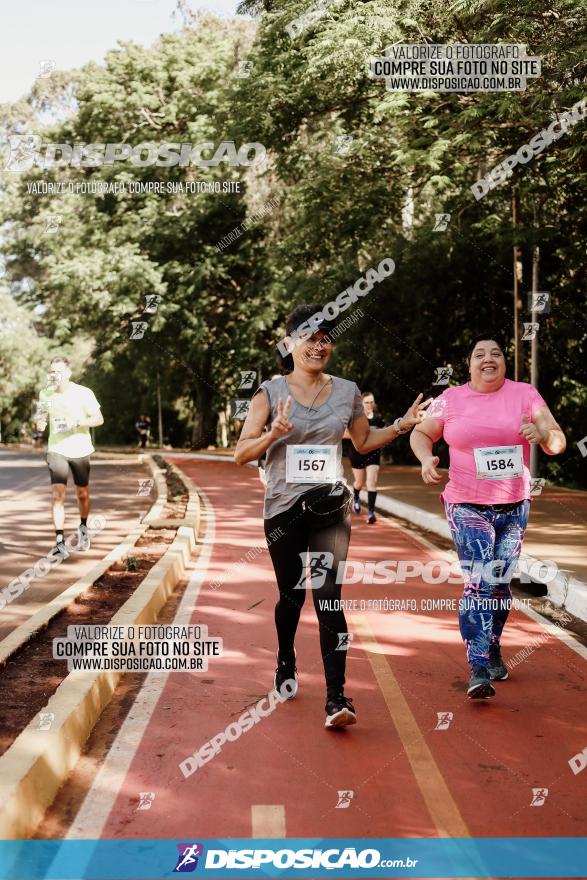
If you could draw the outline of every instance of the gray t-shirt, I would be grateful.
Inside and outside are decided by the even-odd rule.
[[[271,411],[268,424],[278,416],[278,400],[285,402],[289,394],[292,398],[289,420],[294,426],[292,431],[284,437],[273,442],[267,451],[265,472],[267,484],[265,494],[264,517],[268,519],[289,509],[302,494],[314,488],[320,484],[286,483],[286,447],[293,444],[337,445],[337,480],[343,480],[342,451],[342,439],[345,429],[356,418],[364,414],[361,395],[355,382],[332,376],[332,388],[328,399],[315,409],[304,406],[296,401],[289,390],[285,375],[274,379],[263,382],[260,387],[267,397]]]

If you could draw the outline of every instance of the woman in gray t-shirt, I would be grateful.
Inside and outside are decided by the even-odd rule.
[[[350,516],[341,513],[339,520],[325,527],[316,526],[304,503],[306,493],[343,481],[341,454],[343,435],[347,429],[356,449],[363,453],[382,447],[420,422],[425,415],[420,395],[404,416],[388,427],[372,428],[364,412],[361,395],[355,382],[324,373],[332,351],[332,341],[328,334],[336,322],[324,318],[320,304],[305,304],[297,307],[286,319],[286,333],[291,352],[282,360],[286,374],[263,383],[253,398],[234,456],[237,464],[245,464],[266,454],[265,532],[280,594],[275,610],[278,643],[277,666],[274,683],[277,690],[292,698],[298,690],[294,640],[307,588],[311,589],[319,622],[320,640],[327,689],[325,726],[334,728],[356,723],[356,714],[351,700],[344,695],[346,650],[348,646],[348,630],[341,604],[341,586],[338,572],[343,573],[350,536]],[[301,339],[295,331],[308,320],[316,332]],[[309,563],[309,585],[306,580],[306,567]]]

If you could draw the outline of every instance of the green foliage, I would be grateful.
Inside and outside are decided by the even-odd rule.
[[[585,63],[577,4],[569,2],[464,2],[447,6],[418,1],[407,3],[331,3],[324,14],[296,40],[287,37],[286,24],[309,8],[309,4],[292,0],[283,6],[266,3],[251,57],[256,75],[241,83],[241,103],[249,112],[237,117],[242,130],[260,119],[264,141],[275,149],[274,163],[286,186],[283,208],[288,232],[268,241],[268,259],[274,263],[274,288],[283,287],[283,266],[289,275],[283,303],[330,297],[357,277],[357,267],[389,255],[396,261],[396,273],[360,303],[366,317],[337,344],[336,369],[372,389],[388,414],[400,413],[418,391],[433,390],[434,366],[452,364],[456,382],[467,379],[463,357],[469,338],[481,328],[493,325],[512,338],[512,190],[517,186],[521,211],[515,236],[522,249],[521,320],[531,320],[527,308],[533,247],[540,246],[539,288],[553,294],[553,314],[540,320],[540,389],[569,434],[569,450],[561,460],[541,462],[545,474],[585,485],[584,465],[574,446],[586,431],[576,418],[577,406],[585,402],[584,244],[585,204],[580,194],[585,182],[584,133],[581,122],[527,165],[518,165],[514,177],[476,203],[469,188],[478,175],[491,169],[583,96]],[[542,59],[542,76],[521,93],[392,93],[368,76],[368,60],[393,42],[521,42]],[[433,233],[435,213],[451,213],[448,231]],[[334,152],[336,137],[344,133],[354,138],[349,152]],[[529,343],[523,343],[521,379],[529,381]],[[410,226],[401,219],[408,192],[412,195],[413,220]]]
[[[139,570],[139,562],[137,558],[133,556],[126,556],[124,560],[126,571],[135,572]]]
[[[386,255],[396,262],[396,272],[358,304],[366,314],[337,344],[333,370],[374,391],[386,415],[395,416],[421,391],[431,389],[436,365],[452,364],[455,382],[467,378],[463,357],[469,337],[489,324],[512,336],[512,193],[518,190],[520,210],[515,238],[522,252],[522,320],[526,320],[533,248],[540,248],[539,288],[553,294],[553,312],[540,320],[540,389],[569,434],[569,450],[562,459],[542,463],[544,474],[571,484],[585,484],[584,463],[574,446],[587,430],[576,414],[586,401],[584,290],[584,123],[579,123],[477,203],[469,188],[474,181],[524,144],[584,95],[584,4],[569,0],[458,0],[444,4],[421,0],[332,0],[297,38],[291,39],[286,27],[316,4],[303,0],[244,0],[243,11],[260,15],[257,23],[185,14],[186,27],[148,49],[125,42],[100,64],[39,81],[28,100],[0,110],[9,131],[39,131],[39,118],[55,120],[42,132],[45,140],[72,142],[262,142],[269,150],[268,162],[258,168],[136,168],[124,163],[98,169],[65,168],[4,176],[1,216],[6,269],[13,293],[26,305],[43,307],[44,332],[57,344],[91,336],[95,345],[84,374],[104,404],[106,423],[99,436],[121,442],[133,439],[136,414],[147,410],[154,419],[156,380],[160,384],[167,438],[177,445],[207,446],[217,440],[216,416],[236,396],[240,369],[255,369],[264,377],[274,371],[273,350],[286,314],[297,302],[328,301]],[[542,76],[517,93],[394,93],[369,76],[369,59],[394,42],[521,42],[542,61]],[[32,197],[25,184],[39,179],[130,181],[241,180],[240,193]],[[140,320],[147,293],[163,297],[143,340],[129,340],[130,321]],[[277,206],[223,250],[214,245],[271,200]],[[45,234],[49,215],[64,216],[58,235]],[[433,232],[436,213],[452,214],[447,231]],[[529,380],[529,345],[524,343],[520,379]],[[250,76],[238,77],[239,61],[251,61]],[[393,454],[411,461],[406,443]]]
[[[0,288],[0,406],[2,413],[2,441],[17,439],[21,426],[28,426],[31,414],[31,404],[39,388],[45,384],[45,376],[50,355],[50,342],[37,331],[42,322],[34,316],[31,310],[18,305],[6,290]]]

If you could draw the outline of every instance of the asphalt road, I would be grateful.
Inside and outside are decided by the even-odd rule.
[[[105,519],[105,527],[94,539],[90,551],[73,553],[67,560],[44,576],[33,579],[28,589],[0,610],[0,639],[4,637],[43,605],[78,579],[100,559],[127,536],[154,502],[154,495],[138,496],[139,481],[151,477],[147,465],[138,462],[138,458],[117,459],[113,458],[93,458],[90,478],[91,514],[98,514]],[[43,450],[30,450],[1,448],[0,453],[0,591],[12,580],[47,555],[54,545],[55,535],[51,517],[49,476]],[[70,479],[66,496],[66,535],[76,529],[79,519],[73,483]]]

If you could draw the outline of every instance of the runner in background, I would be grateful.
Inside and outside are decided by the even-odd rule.
[[[135,426],[139,436],[140,449],[145,449],[149,440],[151,425],[151,421],[150,417],[144,415],[140,415],[138,420],[136,421]]]
[[[436,470],[439,460],[433,453],[433,444],[443,437],[450,449],[449,479],[441,497],[463,572],[464,592],[459,611],[460,631],[465,644],[471,671],[468,693],[471,698],[489,697],[496,693],[491,681],[509,677],[500,652],[500,639],[511,605],[510,581],[520,552],[530,508],[530,446],[537,443],[547,455],[561,454],[566,446],[565,437],[540,394],[532,385],[507,379],[504,347],[497,333],[488,331],[472,341],[468,359],[470,382],[446,389],[431,405],[424,421],[417,426],[410,439],[412,449],[422,465],[422,480],[428,484],[439,484],[442,478]]]
[[[35,428],[42,433],[49,422],[49,433],[47,459],[52,487],[52,513],[58,550],[65,552],[64,535],[65,507],[64,503],[69,471],[71,470],[75,486],[80,519],[78,544],[84,549],[89,549],[89,535],[87,524],[90,506],[90,499],[88,486],[90,473],[90,454],[94,452],[89,429],[104,424],[98,401],[93,392],[88,388],[70,381],[72,371],[69,359],[64,356],[57,356],[51,360],[48,386],[39,392]]]
[[[340,604],[341,584],[337,582],[338,565],[346,560],[350,534],[350,491],[344,482],[341,454],[345,428],[357,449],[365,454],[390,442],[402,433],[406,433],[423,418],[419,396],[403,417],[397,418],[393,426],[379,429],[370,427],[356,383],[324,373],[334,346],[328,334],[336,322],[315,317],[323,311],[319,303],[298,306],[286,319],[286,339],[291,349],[282,362],[286,374],[262,383],[254,397],[233,457],[239,465],[255,460],[266,452],[265,531],[280,595],[275,610],[278,650],[274,684],[279,692],[287,680],[295,684],[288,695],[295,696],[297,683],[295,636],[307,589],[311,589],[319,623],[320,643],[326,682],[326,728],[336,728],[356,723],[356,713],[351,700],[344,693],[348,628]],[[311,319],[316,331],[294,345],[292,337],[300,326]],[[310,569],[311,577],[306,579],[306,566]]]
[[[349,456],[354,478],[353,490],[354,492],[353,507],[354,513],[361,514],[360,492],[366,481],[368,497],[368,506],[367,523],[371,524],[376,521],[375,508],[377,493],[377,485],[381,454],[380,448],[365,455],[358,452],[353,446],[350,451]],[[374,396],[371,392],[363,392],[362,397],[364,411],[371,427],[382,428],[384,423],[376,407]],[[345,431],[345,438],[350,438],[350,434]]]

